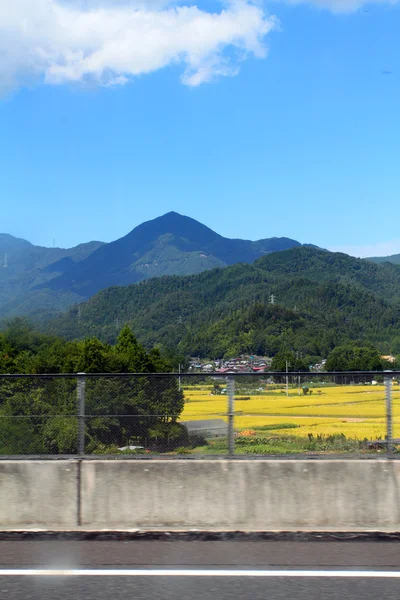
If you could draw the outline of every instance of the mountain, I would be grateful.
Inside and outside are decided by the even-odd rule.
[[[35,290],[38,285],[45,284],[54,277],[62,273],[61,263],[74,264],[85,259],[94,251],[98,249],[103,243],[94,241],[68,249],[39,247],[32,244],[26,240],[14,237],[8,234],[0,234],[0,315],[26,314],[37,306],[52,310],[60,310],[84,298],[72,293],[57,294],[47,289]]]
[[[124,286],[154,277],[166,275],[185,275],[194,274],[217,267],[224,267],[239,262],[251,263],[259,257],[269,253],[301,246],[300,242],[287,238],[269,238],[257,241],[225,238],[193,219],[170,211],[163,216],[141,224],[125,236],[111,243],[91,242],[69,249],[37,247],[27,241],[4,234],[0,234],[0,264],[7,254],[7,268],[0,268],[0,316],[26,315],[47,320],[56,313],[75,303],[84,301],[101,290],[115,285]]]
[[[266,253],[278,251],[301,245],[298,241],[286,238],[270,238],[257,241],[224,238],[196,220],[171,211],[163,216],[141,224],[124,237],[99,248],[84,260],[77,263],[64,263],[65,269],[62,275],[47,282],[45,286],[52,290],[72,292],[88,298],[102,289],[115,285],[126,285],[150,278],[174,274],[178,275],[193,274],[217,267],[223,267],[240,262],[250,263]]]
[[[386,262],[389,262],[395,264],[400,264],[400,254],[396,254],[392,255],[383,257],[370,257],[366,259],[366,260],[379,264]]]
[[[102,291],[80,306],[71,308],[63,317],[53,321],[48,328],[50,332],[72,338],[95,336],[112,343],[122,326],[127,323],[132,327],[139,340],[149,348],[157,344],[186,354],[213,357],[243,353],[274,354],[282,347],[293,348],[304,355],[325,357],[333,347],[351,340],[370,341],[379,346],[384,353],[400,350],[400,267],[389,263],[379,265],[338,253],[331,253],[308,247],[296,247],[289,250],[265,255],[252,264],[238,264],[190,276],[181,277],[171,276],[154,279],[125,287],[113,287]]]

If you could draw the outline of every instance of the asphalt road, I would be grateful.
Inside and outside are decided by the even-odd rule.
[[[201,600],[214,598],[225,600],[241,597],[246,600],[340,600],[400,600],[400,542],[369,542],[217,541],[94,541],[18,541],[0,542],[0,600],[81,600],[162,600]],[[44,569],[53,575],[37,573]],[[348,575],[356,570],[356,576]],[[32,570],[27,575],[24,569]]]

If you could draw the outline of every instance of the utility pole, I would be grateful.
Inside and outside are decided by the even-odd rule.
[[[178,386],[179,391],[181,391],[181,379],[180,375],[181,371],[181,366],[179,362],[178,371],[179,371]]]
[[[288,372],[288,368],[290,365],[290,364],[287,360],[286,362],[286,395],[288,398],[289,392],[289,387]]]
[[[386,435],[387,451],[387,456],[391,457],[393,450],[393,424],[392,401],[392,377],[386,373],[384,376],[385,392],[386,414],[386,423],[387,431]]]
[[[234,404],[235,384],[235,380],[233,376],[228,376],[227,379],[228,408],[228,447],[229,457],[233,457],[235,450],[234,425]]]
[[[85,392],[86,382],[85,373],[77,373],[77,392],[78,414],[78,455],[83,456],[85,453]]]

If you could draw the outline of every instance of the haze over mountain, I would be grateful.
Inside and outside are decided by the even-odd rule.
[[[389,262],[393,264],[400,264],[400,254],[396,254],[387,256],[379,257],[370,257],[366,258],[366,260],[379,264],[386,262]]]
[[[6,234],[0,234],[0,316],[12,314],[26,314],[38,307],[59,310],[63,309],[75,302],[81,300],[81,297],[73,294],[58,294],[50,293],[46,290],[35,290],[37,286],[48,281],[55,276],[53,265],[58,263],[73,264],[84,259],[104,243],[95,241],[82,244],[70,249],[50,248],[36,246],[25,240]]]
[[[223,267],[239,262],[251,263],[262,255],[302,245],[298,241],[287,238],[269,238],[257,241],[224,238],[195,220],[170,211],[163,216],[141,224],[125,236],[111,243],[90,242],[71,249],[45,248],[35,246],[26,241],[4,234],[0,236],[0,260],[7,256],[7,268],[0,269],[0,316],[35,314],[39,310],[52,313],[87,299],[100,290],[115,285],[123,286],[153,277],[172,274],[181,275],[193,274],[217,267]]]

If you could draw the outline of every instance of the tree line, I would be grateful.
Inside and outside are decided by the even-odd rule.
[[[147,351],[137,341],[131,329],[126,326],[122,328],[114,345],[105,344],[95,338],[78,341],[69,341],[38,333],[24,320],[16,318],[0,336],[0,374],[34,374],[35,378],[14,378],[0,377],[0,453],[9,455],[25,453],[34,454],[76,454],[78,441],[77,396],[77,377],[41,378],[41,374],[79,373],[168,373],[174,365],[155,348]],[[115,452],[118,447],[134,445],[166,450],[181,444],[185,437],[185,429],[177,422],[184,406],[183,394],[175,378],[140,376],[114,378],[105,376],[86,379],[85,443],[87,452]]]
[[[177,371],[177,359],[185,365],[181,356],[163,355],[158,348],[145,349],[138,341],[129,325],[123,327],[112,345],[93,337],[82,340],[68,340],[38,332],[25,320],[17,318],[0,335],[0,374],[32,374],[35,378],[18,378],[0,377],[0,454],[76,454],[78,441],[77,396],[77,373],[110,374],[132,373],[131,377],[108,377],[88,378],[86,382],[86,402],[85,443],[87,452],[115,452],[118,448],[131,445],[160,450],[168,450],[187,443],[187,433],[179,421],[184,405],[184,397],[176,378],[138,375],[144,373],[159,374]],[[309,371],[311,356],[298,351],[289,343],[287,335],[279,330],[281,320],[272,318],[278,315],[295,330],[297,316],[281,307],[270,306],[262,309],[251,307],[255,319],[265,319],[267,310],[272,323],[270,335],[275,343],[271,370],[285,371],[287,363],[292,371]],[[328,354],[324,370],[342,371],[397,369],[400,365],[383,360],[380,351],[372,344],[360,340],[334,346]],[[249,331],[239,331],[242,323],[239,315],[237,320],[238,335],[250,338]],[[54,378],[40,378],[42,374],[53,374]],[[60,378],[55,376],[65,373],[71,376]]]

